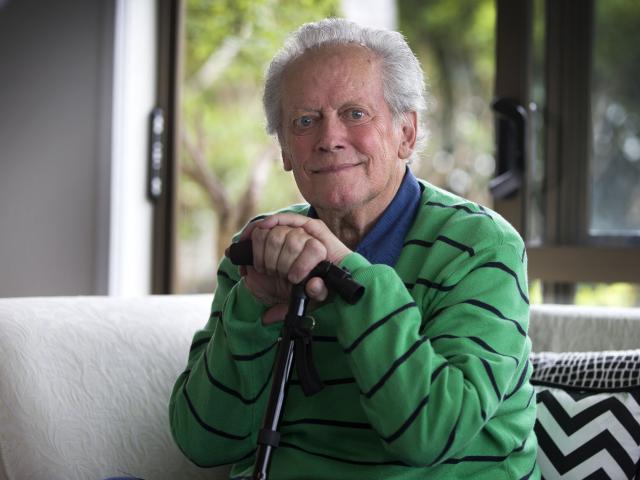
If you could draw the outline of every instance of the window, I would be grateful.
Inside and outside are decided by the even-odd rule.
[[[302,201],[291,175],[282,170],[279,149],[274,139],[266,136],[261,101],[263,73],[272,56],[281,46],[286,34],[304,22],[345,13],[363,11],[362,2],[341,2],[337,0],[309,0],[303,3],[259,1],[244,3],[228,1],[185,0],[184,5],[184,25],[180,87],[175,242],[176,257],[171,290],[177,293],[211,292],[214,288],[216,264],[232,237],[253,215]],[[493,119],[489,106],[493,86],[495,8],[492,0],[465,2],[464,9],[448,1],[385,0],[365,5],[379,10],[377,16],[368,11],[367,17],[355,19],[369,23],[382,15],[397,16],[398,27],[404,32],[423,63],[435,101],[431,102],[427,122],[431,134],[426,152],[413,167],[416,174],[438,185],[485,204],[492,202],[487,187],[494,168],[492,137]],[[395,28],[395,18],[385,18],[383,24]]]
[[[425,122],[428,133],[427,149],[413,168],[417,176],[459,195],[490,207],[492,202],[488,187],[495,168],[493,153],[493,114],[490,107],[495,73],[495,5],[493,0],[479,0],[460,2],[441,0],[401,0],[397,2],[399,15],[398,29],[406,35],[408,42],[419,58],[426,76],[429,104]]]
[[[456,2],[445,0],[380,0],[371,4],[369,11],[384,3],[422,62],[433,94],[427,123],[431,133],[427,150],[414,168],[418,175],[436,184],[496,209],[519,230],[527,242],[532,296],[546,302],[640,305],[640,98],[634,83],[640,72],[640,31],[633,24],[640,14],[640,3],[622,0],[573,2],[569,0],[489,0]],[[267,211],[300,200],[292,179],[281,170],[277,144],[264,133],[260,96],[263,69],[288,32],[303,22],[343,13],[345,4],[352,10],[356,0],[306,0],[303,5],[282,0],[245,2],[193,0],[165,1],[160,4],[183,6],[182,63],[178,84],[176,158],[173,203],[176,217],[169,217],[165,246],[156,247],[156,258],[165,258],[167,250],[176,252],[161,271],[171,286],[155,291],[212,292],[216,262],[230,238],[254,212]],[[526,111],[525,163],[515,175],[515,189],[492,198],[488,192],[494,167],[503,168],[499,155],[494,160],[492,98],[513,100]]]
[[[640,304],[640,290],[636,284],[640,281],[640,232],[636,210],[639,171],[636,157],[640,158],[637,123],[638,99],[634,88],[640,44],[637,31],[629,20],[638,14],[638,7],[631,2],[581,2],[537,0],[533,2],[498,2],[498,40],[497,95],[512,95],[529,108],[529,141],[527,147],[528,161],[523,188],[514,198],[498,201],[496,207],[518,227],[528,243],[530,277],[541,281],[541,298],[548,302],[592,303],[596,292],[607,291],[603,283],[626,282],[623,305]],[[612,53],[614,45],[625,44],[624,53]],[[511,69],[523,58],[519,74]],[[613,292],[621,285],[612,285]]]
[[[261,100],[263,75],[269,61],[282,44],[287,33],[302,23],[337,14],[337,0],[321,0],[297,2],[259,0],[250,2],[186,0],[184,4],[185,11],[180,114],[181,123],[178,154],[177,232],[176,257],[173,290],[178,293],[212,292],[214,288],[216,265],[234,234],[251,218],[261,212],[270,211],[302,200],[291,178],[281,167],[280,151],[275,141],[265,133]]]

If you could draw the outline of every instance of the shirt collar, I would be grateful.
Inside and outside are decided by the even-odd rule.
[[[363,256],[370,262],[374,264],[385,264],[393,267],[399,258],[405,237],[413,222],[420,203],[421,187],[411,170],[407,167],[403,180],[394,198],[372,228],[357,246],[355,251]],[[313,218],[318,218],[315,209],[311,206],[307,215]]]

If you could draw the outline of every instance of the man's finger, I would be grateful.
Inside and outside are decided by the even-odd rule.
[[[288,308],[288,304],[277,304],[270,308],[263,314],[262,319],[262,325],[269,325],[283,320],[287,312]]]
[[[323,280],[319,277],[313,277],[307,282],[305,290],[308,296],[312,299],[321,302],[327,299],[328,294],[328,290]]]
[[[256,228],[264,221],[264,219],[260,219],[249,223],[244,229],[241,233],[239,237],[239,241],[246,240],[250,238],[253,231]]]
[[[264,229],[270,229],[280,225],[285,226],[302,228],[306,233],[315,238],[324,244],[327,250],[327,260],[336,263],[340,262],[350,251],[329,229],[321,220],[310,218],[299,214],[291,213],[279,213],[271,216],[263,220],[257,227]]]
[[[311,220],[314,220],[309,217],[295,213],[285,213],[287,212],[271,215],[263,219],[257,223],[256,227],[269,229],[278,225],[294,227],[302,227]]]

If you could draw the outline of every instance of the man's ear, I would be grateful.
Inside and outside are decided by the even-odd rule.
[[[415,146],[417,135],[417,112],[404,112],[401,127],[401,141],[398,150],[398,157],[401,159],[408,159],[413,152]]]
[[[277,134],[277,139],[280,146],[281,151],[281,155],[283,162],[283,167],[285,171],[292,171],[292,165],[289,152],[288,154],[286,145],[282,136],[279,131]]]
[[[288,172],[292,170],[292,164],[291,162],[289,153],[284,149],[286,148],[281,148],[281,155],[282,157],[284,170]]]

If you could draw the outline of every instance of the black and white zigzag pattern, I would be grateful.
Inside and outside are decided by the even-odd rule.
[[[537,386],[538,413],[535,429],[539,444],[538,463],[545,480],[558,479],[634,479],[640,464],[640,390],[616,393],[573,392],[559,389]]]
[[[635,350],[604,351],[588,352],[542,352],[532,353],[530,358],[534,371],[531,378],[531,382],[543,382],[550,386],[568,386],[596,390],[619,390],[628,389],[640,386],[640,349]]]

